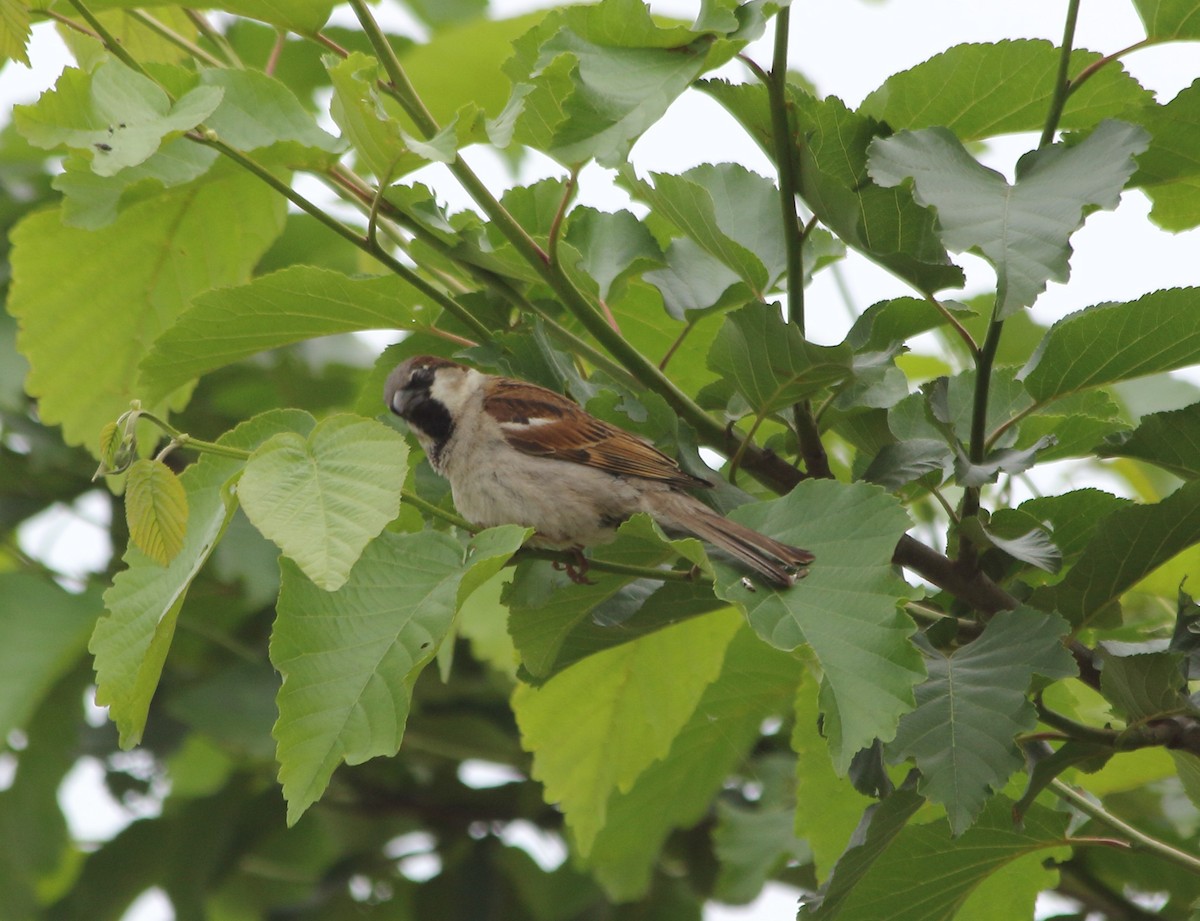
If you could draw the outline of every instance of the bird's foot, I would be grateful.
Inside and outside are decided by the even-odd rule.
[[[579,547],[574,547],[569,551],[574,557],[574,561],[554,561],[551,566],[558,571],[564,571],[572,583],[580,585],[592,585],[596,583],[586,577],[589,566],[589,562]]]

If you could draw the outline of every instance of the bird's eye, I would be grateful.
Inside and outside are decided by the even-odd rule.
[[[433,369],[429,367],[419,367],[413,370],[405,389],[424,389],[432,386],[434,375]]]

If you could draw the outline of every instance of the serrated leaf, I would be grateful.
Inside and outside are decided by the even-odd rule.
[[[508,106],[489,128],[495,143],[505,147],[509,137],[543,151],[563,164],[578,164],[594,158],[604,165],[616,166],[625,161],[633,143],[708,66],[711,41],[682,27],[660,28],[653,22],[644,4],[630,0],[606,0],[591,11],[547,16],[542,25],[514,43],[515,55],[504,68],[515,87]]]
[[[1191,710],[1187,696],[1187,682],[1182,666],[1184,656],[1176,652],[1159,652],[1123,655],[1115,651],[1116,645],[1101,644],[1101,690],[1105,697],[1113,706],[1114,711],[1130,723],[1139,723],[1166,715]]]
[[[1175,231],[1189,229],[1200,223],[1200,159],[1192,142],[1200,125],[1200,81],[1195,81],[1164,105],[1145,105],[1127,116],[1148,130],[1152,136],[1151,146],[1138,160],[1139,169],[1132,182],[1143,188],[1152,201],[1151,220],[1165,229]]]
[[[1053,325],[1040,346],[1019,375],[1029,393],[1040,403],[1080,390],[1147,375],[1164,372],[1200,362],[1200,287],[1156,291],[1131,302],[1098,304],[1066,316]]]
[[[97,620],[88,649],[95,655],[98,706],[109,706],[109,715],[119,729],[122,748],[132,747],[140,740],[181,608],[193,578],[207,560],[234,512],[235,503],[226,485],[244,465],[242,460],[208,455],[186,469],[180,478],[188,497],[189,525],[180,553],[165,568],[131,545],[124,554],[125,569],[117,574],[103,598],[109,614]],[[245,423],[218,439],[218,443],[247,451],[280,432],[306,432],[312,423],[311,417],[297,411],[274,411]]]
[[[1042,130],[1054,90],[1062,52],[1052,43],[1041,38],[956,45],[911,68],[893,75],[864,99],[858,113],[876,118],[897,130],[943,126],[967,143],[1014,132]],[[1072,91],[1063,108],[1059,125],[1062,130],[1087,130],[1104,118],[1122,117],[1128,110],[1153,102],[1153,95],[1120,67],[1103,67]],[[1077,49],[1072,52],[1066,79],[1073,79],[1082,71],[1102,60],[1101,53]]]
[[[719,677],[706,688],[692,714],[674,740],[666,757],[648,766],[628,792],[615,791],[607,804],[607,822],[599,832],[586,862],[592,874],[615,902],[641,898],[648,889],[665,840],[672,829],[690,827],[710,813],[712,800],[736,766],[740,764],[760,736],[761,721],[769,716],[787,712],[804,667],[797,658],[766,646],[746,628],[739,630],[730,641]]]
[[[67,444],[84,444],[94,450],[96,433],[138,398],[136,369],[150,341],[167,327],[193,295],[213,287],[243,283],[256,262],[282,228],[284,201],[253,175],[218,164],[198,184],[179,187],[126,208],[112,225],[94,233],[62,225],[59,209],[35,211],[11,231],[13,282],[6,308],[20,321],[18,345],[32,367],[25,386],[37,398],[42,422],[61,425]],[[78,371],[87,368],[89,387],[79,387]],[[163,406],[147,401],[146,410],[159,411]]]
[[[891,187],[912,179],[914,200],[936,210],[939,233],[948,249],[958,252],[979,250],[997,272],[996,316],[998,320],[1034,303],[1050,280],[1064,282],[1069,278],[1070,237],[1082,224],[1088,208],[1114,209],[1122,189],[1135,169],[1133,157],[1147,148],[1150,137],[1140,127],[1109,120],[1100,123],[1084,141],[1072,147],[1053,145],[1028,153],[1018,161],[1015,184],[1009,185],[1004,176],[979,164],[948,129],[934,128],[902,133],[872,142],[869,171],[876,183]]]
[[[400,126],[388,113],[381,93],[376,86],[381,67],[375,59],[360,52],[355,52],[327,67],[334,91],[329,113],[352,145],[361,163],[373,173],[381,183],[389,184],[425,163],[424,158],[411,152],[401,133]]]
[[[560,805],[580,854],[586,857],[606,820],[606,805],[615,791],[629,792],[635,780],[653,763],[665,757],[709,684],[716,679],[741,618],[730,612],[693,619],[581,660],[537,689],[521,684],[514,693],[513,706],[522,737],[522,746],[534,754],[533,775],[543,783],[547,801]]]
[[[344,584],[363,550],[399,512],[401,490],[407,471],[407,444],[401,434],[375,421],[352,415],[335,415],[320,421],[306,438],[294,433],[281,433],[261,445],[250,458],[238,485],[238,496],[249,520],[322,589],[333,592]]]
[[[321,336],[372,329],[424,330],[430,328],[437,314],[423,295],[395,275],[355,278],[328,270],[302,264],[257,278],[248,284],[211,291],[198,296],[173,325],[156,339],[141,366],[140,388],[151,395],[164,394],[195,377],[263,351]]]
[[[598,211],[587,207],[572,209],[565,239],[584,257],[580,267],[598,284],[600,298],[607,302],[618,284],[628,276],[663,264],[663,253],[650,231],[630,212],[623,210],[612,213]]]
[[[841,862],[835,871],[829,895],[815,911],[802,910],[800,917],[823,921],[874,921],[885,916],[891,921],[951,921],[972,892],[992,874],[1023,855],[1050,851],[1049,856],[1064,859],[1069,852],[1065,835],[1068,815],[1035,806],[1028,814],[1022,828],[1014,827],[1011,815],[1012,802],[1002,797],[994,798],[975,825],[960,837],[954,837],[946,820],[905,827],[863,859],[874,857],[864,869],[861,858],[856,879],[848,886],[838,885]],[[939,886],[929,888],[928,869],[936,866]],[[880,807],[886,809],[891,798]]]
[[[921,657],[908,638],[916,629],[896,605],[911,592],[892,570],[891,558],[898,540],[911,524],[901,505],[882,489],[865,484],[846,484],[806,479],[785,498],[738,508],[730,517],[785,542],[810,549],[817,557],[806,578],[789,589],[777,590],[764,585],[745,587],[741,571],[717,563],[716,594],[744,609],[755,632],[773,646],[789,650],[807,641],[823,669],[822,709],[833,758],[839,772],[845,772],[854,754],[877,738],[891,739],[899,716],[913,707],[913,686],[923,679]]]
[[[936,471],[940,471],[939,484],[949,471],[953,462],[953,454],[943,439],[917,438],[883,445],[862,474],[863,479],[893,491]]]
[[[889,352],[916,335],[949,323],[948,315],[960,319],[974,315],[970,309],[954,302],[941,303],[942,309],[925,299],[902,297],[874,303],[860,314],[845,337],[847,342],[858,352]]]
[[[623,181],[639,199],[646,202],[657,215],[669,221],[704,250],[729,268],[761,299],[787,267],[782,232],[776,222],[762,220],[761,215],[778,207],[778,193],[772,182],[736,164],[717,164],[704,164],[679,175],[652,172],[653,185],[637,179],[630,169],[622,173]]]
[[[836,96],[818,100],[794,85],[788,84],[789,99],[796,132],[805,136],[805,143],[793,146],[802,198],[819,220],[842,240],[928,294],[964,284],[962,271],[950,261],[934,230],[934,218],[903,189],[885,189],[870,181],[867,171],[867,146],[875,136],[887,130],[876,121],[851,112]],[[775,157],[772,122],[765,87],[759,83],[733,85],[717,81],[703,81],[698,87],[711,94],[737,118],[769,157]]]
[[[1194,0],[1132,0],[1146,29],[1148,38],[1155,40],[1183,40],[1200,38],[1200,5]]]
[[[1177,554],[1200,541],[1200,482],[1191,481],[1157,504],[1136,505],[1118,509],[1097,522],[1090,541],[1068,574],[1056,587],[1037,590],[1032,602],[1043,609],[1052,604],[1076,628],[1084,626],[1137,582]]]
[[[15,60],[27,66],[30,64],[26,48],[31,35],[31,27],[29,9],[27,4],[18,0],[0,0],[0,61],[8,59]]]
[[[357,764],[377,756],[395,755],[403,736],[413,684],[421,669],[431,660],[453,620],[463,564],[463,548],[447,534],[425,531],[401,535],[385,533],[369,545],[347,581],[336,591],[322,591],[288,559],[281,561],[282,585],[270,650],[271,662],[284,678],[277,699],[280,714],[273,731],[290,826],[321,796],[339,763]]]
[[[61,145],[91,153],[91,169],[100,176],[112,176],[124,168],[140,164],[158,150],[166,136],[193,128],[214,112],[222,100],[221,89],[204,85],[188,92],[174,102],[155,82],[112,59],[102,62],[91,74],[72,68],[63,72],[54,90],[49,91],[34,105],[14,107],[14,121],[22,135],[33,145],[50,150]]]
[[[1136,430],[1111,438],[1100,446],[1097,453],[1105,457],[1128,457],[1154,464],[1182,478],[1193,479],[1200,477],[1200,404],[1193,404],[1182,409],[1143,416]]]
[[[976,487],[995,482],[1001,473],[1014,476],[1024,472],[1038,462],[1038,456],[1043,450],[1051,447],[1057,443],[1056,435],[1050,434],[1041,437],[1035,443],[1024,448],[999,448],[989,451],[982,461],[977,463],[970,460],[965,453],[960,451],[956,457],[955,472],[958,483],[965,487]]]
[[[187,526],[188,512],[187,494],[175,473],[160,460],[139,459],[133,463],[127,474],[125,492],[125,507],[131,541],[148,557],[163,566],[168,565],[182,549]]]
[[[330,154],[338,154],[345,144],[319,127],[312,114],[305,109],[292,91],[283,83],[262,72],[248,69],[210,68],[200,72],[200,85],[221,90],[221,103],[206,121],[205,127],[217,133],[221,140],[242,151],[255,150],[282,142],[291,142]]]
[[[925,658],[930,678],[916,689],[917,709],[901,717],[894,740],[888,746],[891,759],[913,758],[923,774],[919,791],[945,806],[952,833],[959,836],[969,827],[993,791],[1001,789],[1011,774],[1022,766],[1024,760],[1013,739],[1017,734],[1035,727],[1036,713],[1026,698],[1034,674],[1056,679],[1076,674],[1076,664],[1060,641],[1070,628],[1061,618],[1024,607],[995,614],[979,637],[946,656],[930,649]]]
[[[783,321],[776,306],[758,303],[750,305],[728,314],[710,349],[707,362],[709,368],[734,385],[746,398],[757,414],[764,415],[792,405],[850,376],[852,353],[848,345],[820,346],[808,342],[794,325]]]

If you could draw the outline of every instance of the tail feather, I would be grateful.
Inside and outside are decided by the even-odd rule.
[[[722,516],[699,501],[682,493],[671,492],[660,495],[663,500],[654,511],[662,525],[689,533],[710,543],[724,551],[777,586],[787,587],[793,584],[796,578],[803,575],[803,567],[814,561],[814,555],[807,550],[786,544]]]

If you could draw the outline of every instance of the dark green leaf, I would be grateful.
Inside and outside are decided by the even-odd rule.
[[[993,791],[999,790],[1023,762],[1013,737],[1034,727],[1037,715],[1026,697],[1034,674],[1056,679],[1076,674],[1076,664],[1061,642],[1069,626],[1060,618],[1024,607],[995,614],[979,637],[947,656],[932,650],[925,656],[930,679],[916,689],[917,709],[902,716],[889,749],[892,759],[913,758],[922,773],[920,791],[946,807],[952,833],[959,836],[969,827]]]
[[[966,142],[1016,132],[1041,131],[1051,100],[1062,53],[1050,41],[1029,39],[954,46],[916,66],[888,78],[881,87],[866,97],[858,111],[881,121],[896,130],[943,126]],[[1068,96],[1059,124],[1061,130],[1088,130],[1104,118],[1122,117],[1127,110],[1152,102],[1153,96],[1120,67],[1104,66]],[[1076,49],[1072,54],[1067,77],[1073,80],[1080,72],[1102,60],[1101,53]]]
[[[937,225],[944,244],[953,251],[979,250],[996,269],[998,282],[996,317],[1001,318],[1033,304],[1049,280],[1066,281],[1069,275],[1070,236],[1080,227],[1089,208],[1115,208],[1122,188],[1134,171],[1133,157],[1147,148],[1149,137],[1142,129],[1119,121],[1102,121],[1084,141],[1072,147],[1054,145],[1027,154],[1018,162],[1016,183],[1010,186],[1004,176],[977,163],[952,133],[943,128],[922,129],[873,142],[869,171],[875,181],[890,188],[912,179],[916,202],[937,210]]]
[[[899,716],[913,707],[912,686],[922,679],[921,657],[908,639],[915,627],[896,605],[911,589],[894,575],[891,559],[897,541],[911,524],[896,500],[877,487],[861,484],[847,485],[832,481],[806,480],[784,498],[737,509],[730,516],[780,540],[810,549],[817,557],[807,577],[789,589],[777,590],[764,585],[747,587],[742,572],[718,563],[717,594],[744,609],[754,630],[771,645],[789,650],[807,641],[820,663],[824,676],[821,703],[834,762],[840,773],[846,770],[855,752],[871,744],[875,738],[891,739]]]
[[[1200,287],[1155,291],[1132,302],[1099,304],[1074,313],[1056,322],[1020,375],[1033,399],[1043,402],[1087,388],[1171,370],[1200,362]]]
[[[708,355],[709,368],[734,384],[757,414],[765,415],[792,405],[849,376],[851,353],[848,345],[820,346],[808,342],[794,325],[783,320],[777,307],[762,303],[749,305],[728,315]]]
[[[1028,814],[1022,828],[1013,828],[1012,801],[996,796],[971,830],[955,838],[946,821],[908,826],[882,844],[883,851],[848,888],[839,887],[837,893],[843,897],[830,904],[841,866],[835,872],[829,895],[816,911],[803,913],[802,917],[843,921],[876,921],[883,916],[892,921],[950,921],[974,889],[996,872],[1022,855],[1047,851],[1062,859],[1067,853],[1065,834],[1069,816],[1035,806]],[[935,865],[939,884],[931,888],[928,875],[922,870]],[[880,807],[885,809],[891,798]]]
[[[917,438],[885,445],[880,449],[863,474],[863,479],[894,491],[935,471],[940,471],[939,483],[950,470],[953,459],[952,452],[943,439],[933,439]]]
[[[1144,416],[1135,430],[1108,439],[1099,449],[1100,455],[1108,457],[1128,457],[1152,463],[1186,479],[1200,478],[1200,404],[1193,404],[1183,409]]]
[[[1142,187],[1153,202],[1151,219],[1166,230],[1175,231],[1189,229],[1200,223],[1200,161],[1192,141],[1200,127],[1200,82],[1195,82],[1164,105],[1147,105],[1128,115],[1152,133],[1151,147],[1139,159],[1139,170],[1132,182]]]
[[[1019,821],[1039,793],[1064,771],[1071,768],[1079,768],[1088,772],[1095,772],[1104,766],[1115,753],[1114,747],[1107,744],[1075,740],[1068,740],[1051,754],[1036,761],[1030,774],[1026,791],[1014,806],[1014,817]]]
[[[1091,540],[1071,570],[1057,587],[1038,590],[1033,599],[1039,608],[1051,605],[1076,627],[1084,626],[1145,576],[1183,550],[1200,541],[1200,484],[1193,480],[1157,504],[1132,506],[1114,511],[1097,524]]]

